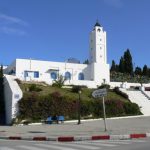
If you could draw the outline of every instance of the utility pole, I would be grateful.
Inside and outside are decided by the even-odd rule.
[[[79,96],[78,103],[78,125],[81,124],[81,90],[78,91]]]

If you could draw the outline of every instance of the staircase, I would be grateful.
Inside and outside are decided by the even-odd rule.
[[[150,100],[150,91],[145,91],[142,93],[144,93],[149,100]]]
[[[149,101],[148,97],[145,96],[141,91],[137,90],[133,90],[127,89],[128,90],[120,88],[121,91],[125,93],[129,96],[130,101],[135,103],[138,104],[141,109],[141,113],[142,112],[144,116],[150,116],[150,99]]]

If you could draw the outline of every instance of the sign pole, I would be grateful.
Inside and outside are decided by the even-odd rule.
[[[103,98],[103,107],[104,119],[105,131],[107,131],[106,121],[106,117],[105,104],[104,95]]]
[[[104,121],[105,131],[107,131],[106,121],[106,117],[105,104],[104,96],[108,95],[107,94],[107,92],[106,88],[102,88],[104,89],[100,89],[93,91],[92,95],[95,99],[96,98],[102,97],[103,99],[103,117]]]

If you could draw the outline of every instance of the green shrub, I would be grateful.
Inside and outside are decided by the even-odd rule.
[[[81,116],[84,116],[82,117],[87,116],[88,116],[92,114],[92,108],[91,101],[87,101],[83,100],[81,102]]]
[[[128,115],[141,115],[142,113],[141,114],[139,106],[135,103],[128,102],[124,103],[125,114],[126,113]]]
[[[67,120],[73,119],[77,119],[78,103],[79,98],[76,98],[68,96],[64,96],[62,95],[58,92],[54,92],[50,94],[48,94],[44,96],[36,92],[31,92],[26,95],[18,102],[19,110],[19,114],[18,119],[21,120],[28,119],[33,121],[31,122],[33,122],[45,119],[49,116],[60,115],[64,115]],[[116,100],[109,99],[111,100],[105,100],[106,110],[106,116],[108,117],[117,116],[132,115],[136,115],[141,114],[138,105],[134,103],[121,101],[122,100]],[[88,118],[89,116],[95,118],[103,117],[103,107],[102,100],[101,98],[97,99],[93,99],[87,100],[82,97],[80,102],[81,110],[81,117],[84,118]]]
[[[97,88],[100,89],[106,88],[107,90],[110,89],[110,85],[106,84],[103,84]]]
[[[36,93],[32,93],[28,96],[21,99],[18,104],[19,104],[19,114],[18,118],[20,119],[24,119],[28,118],[32,120],[32,121],[37,120],[45,119],[49,116],[59,115],[63,115],[69,119],[75,118],[77,109],[76,101],[73,100],[67,97],[62,96],[59,92],[54,92],[50,94],[45,96],[40,96]]]
[[[53,83],[52,86],[53,87],[59,87],[57,83]]]
[[[92,101],[92,105],[91,112],[94,118],[104,117],[103,116],[103,107],[102,100],[98,99]]]
[[[73,86],[71,91],[75,93],[77,93],[83,88],[80,86]]]
[[[109,117],[121,116],[130,115],[139,115],[141,114],[139,106],[137,104],[129,102],[125,102],[120,100],[106,100],[105,102],[106,112],[106,116]],[[92,113],[93,117],[103,117],[103,106],[102,101],[101,99],[97,99],[92,102],[92,108],[91,108],[88,110]]]
[[[115,93],[127,99],[129,99],[128,95],[125,93],[119,90],[119,87],[115,87],[113,90]]]
[[[54,84],[53,82],[52,86],[62,88],[62,87],[64,84],[66,80],[61,74],[59,77],[58,75],[58,79],[54,80]]]
[[[21,80],[19,79],[15,79],[15,81],[19,84],[21,84]]]
[[[29,91],[31,92],[35,91],[33,92],[39,92],[43,90],[40,88],[35,84],[31,84],[29,87]]]
[[[123,108],[124,104],[123,106],[124,102],[120,100],[106,100],[105,104],[106,106],[106,113],[108,117],[117,116],[121,116],[125,115],[124,106]]]

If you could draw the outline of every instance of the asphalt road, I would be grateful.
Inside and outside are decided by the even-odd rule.
[[[49,137],[68,136],[88,136],[108,134],[109,135],[120,135],[138,133],[150,133],[150,124],[149,126],[150,121],[150,117],[137,117],[136,115],[136,118],[131,117],[133,118],[114,119],[114,118],[106,120],[107,124],[107,132],[104,131],[104,121],[99,119],[100,120],[94,120],[88,121],[90,120],[84,121],[82,120],[80,125],[77,125],[77,121],[73,122],[64,122],[64,124],[60,124],[44,125],[46,124],[40,125],[18,126],[0,126],[0,136],[18,136],[25,137],[44,136]]]
[[[0,150],[142,150],[149,150],[150,148],[150,139],[138,139],[134,140],[117,140],[93,141],[89,141],[71,142],[62,142],[64,143],[58,142],[44,142],[34,141],[36,142],[30,141],[14,141],[4,140],[0,140]]]

